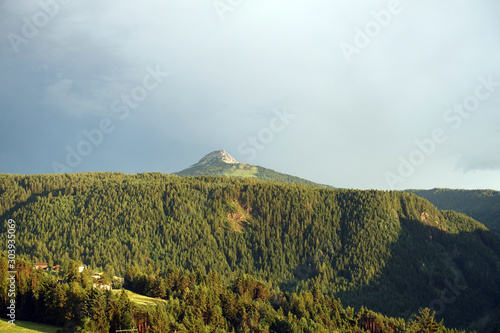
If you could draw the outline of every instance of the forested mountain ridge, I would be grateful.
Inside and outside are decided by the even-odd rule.
[[[479,221],[495,232],[500,233],[500,192],[492,190],[466,190],[444,189],[434,189],[430,190],[406,190],[428,200],[438,208],[444,210],[451,210],[463,213]]]
[[[176,267],[202,273],[217,272],[227,284],[247,272],[281,290],[318,290],[341,298],[344,304],[357,307],[364,306],[387,315],[408,318],[421,307],[434,307],[447,325],[465,327],[492,311],[500,298],[500,251],[498,238],[476,221],[462,214],[449,211],[441,212],[427,201],[412,194],[401,192],[338,190],[241,178],[215,177],[181,177],[156,173],[129,175],[114,173],[79,174],[19,176],[15,175],[0,175],[0,217],[3,222],[0,231],[4,234],[8,217],[17,221],[17,249],[37,262],[57,263],[71,258],[113,274],[124,276],[128,266],[161,271],[168,267]],[[453,302],[443,302],[443,292],[451,282],[459,287]]]
[[[253,178],[266,181],[275,181],[283,183],[290,183],[329,188],[333,188],[333,187],[316,183],[305,179],[290,175],[277,172],[276,171],[259,166],[241,163],[236,160],[224,150],[220,150],[209,153],[205,156],[197,163],[179,172],[173,173],[180,176],[227,176],[247,178]]]

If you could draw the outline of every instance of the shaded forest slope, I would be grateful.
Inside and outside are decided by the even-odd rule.
[[[451,210],[463,213],[479,221],[493,231],[500,233],[500,192],[492,190],[464,190],[442,189],[433,189],[431,190],[408,190],[408,191],[428,200],[438,208],[442,210]]]

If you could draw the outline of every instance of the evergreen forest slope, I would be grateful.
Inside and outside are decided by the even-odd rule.
[[[492,319],[500,297],[500,240],[482,224],[463,214],[439,210],[426,200],[409,193],[373,191],[337,190],[232,177],[184,177],[154,173],[127,175],[119,173],[88,173],[78,174],[21,176],[17,175],[0,175],[0,204],[1,232],[5,235],[7,218],[17,222],[17,250],[36,262],[47,262],[51,265],[74,258],[91,267],[124,277],[129,269],[159,271],[172,267],[205,274],[215,272],[228,284],[247,273],[282,291],[316,290],[340,298],[344,304],[358,308],[363,306],[386,315],[409,318],[421,308],[430,307],[451,327],[468,327],[489,314]]]
[[[492,190],[464,190],[442,189],[433,189],[431,190],[408,190],[408,191],[428,200],[438,208],[444,210],[451,210],[463,213],[479,221],[493,231],[500,233],[500,192]]]

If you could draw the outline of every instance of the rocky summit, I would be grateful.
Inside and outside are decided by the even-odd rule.
[[[218,150],[210,153],[203,157],[197,164],[200,165],[209,165],[219,161],[230,164],[235,164],[240,163],[235,159],[228,153],[224,150]]]

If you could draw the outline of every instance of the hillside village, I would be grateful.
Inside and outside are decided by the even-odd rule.
[[[93,287],[103,290],[122,289],[123,283],[123,279],[115,276],[111,279],[103,273],[99,273],[94,271],[90,269],[84,265],[79,265],[77,268],[78,273],[83,273],[81,272],[88,271],[89,276],[94,280]],[[36,270],[41,270],[48,273],[55,274],[57,278],[60,272],[64,273],[59,264],[50,267],[48,263],[35,263],[32,267]],[[57,282],[61,284],[65,284],[69,282],[64,280],[58,279]]]

